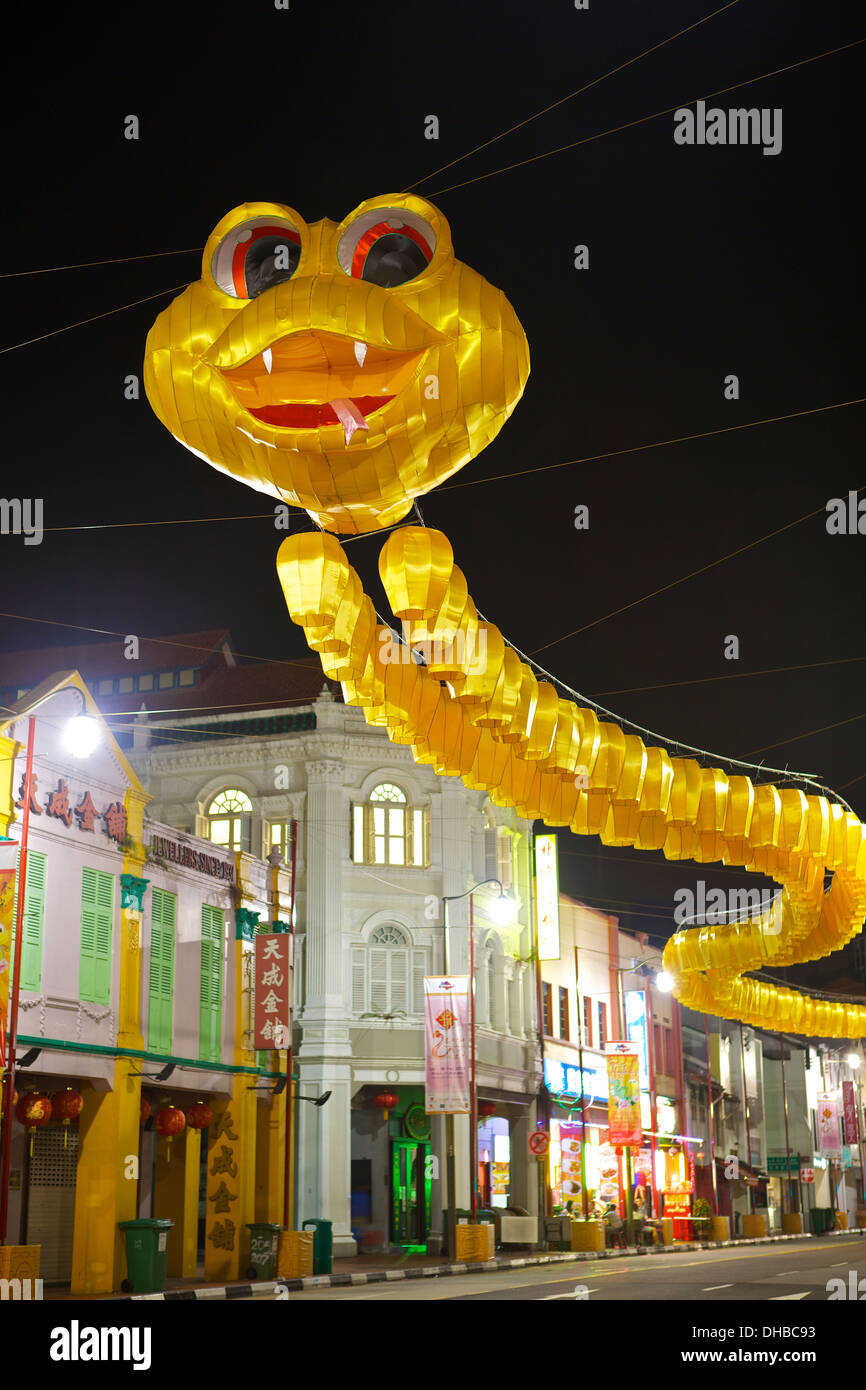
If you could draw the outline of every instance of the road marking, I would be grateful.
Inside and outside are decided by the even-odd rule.
[[[708,1286],[700,1291],[712,1291],[735,1286],[731,1283],[727,1283],[714,1286]]]
[[[768,1301],[783,1301],[800,1300],[808,1296],[809,1290],[801,1293],[797,1293],[779,1296],[774,1296]]]

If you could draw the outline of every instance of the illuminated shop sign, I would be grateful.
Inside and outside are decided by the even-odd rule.
[[[581,1072],[578,1066],[544,1058],[544,1079],[546,1087],[554,1095],[579,1096],[584,1095],[588,1105],[596,1101],[608,1102],[608,1087],[606,1070],[587,1067],[583,1067],[583,1084],[581,1084]]]

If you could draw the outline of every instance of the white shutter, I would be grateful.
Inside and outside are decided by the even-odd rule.
[[[506,892],[513,887],[513,872],[512,841],[511,836],[504,831],[499,834],[497,842],[497,876]]]
[[[408,986],[409,952],[405,950],[397,950],[393,949],[389,952],[391,969],[391,983],[389,1007],[388,1011],[394,1013],[401,1011],[408,1014]]]
[[[496,828],[486,828],[484,834],[485,863],[484,874],[485,879],[498,878],[498,855],[497,832]]]
[[[375,1011],[388,1012],[388,968],[387,964],[388,954],[387,950],[378,950],[374,949],[369,952],[370,960],[370,1010]]]
[[[427,950],[416,950],[412,950],[412,1013],[419,1016],[424,1014],[424,976],[428,973],[427,966]]]
[[[366,953],[362,948],[351,951],[351,1007],[353,1013],[362,1013],[366,1011]]]

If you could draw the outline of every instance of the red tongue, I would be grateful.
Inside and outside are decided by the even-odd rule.
[[[271,405],[250,409],[249,413],[261,422],[278,427],[301,430],[307,429],[314,430],[330,424],[342,423],[346,432],[346,422],[335,410],[336,402],[319,403],[298,403]],[[366,427],[366,417],[387,405],[394,399],[393,395],[382,395],[377,397],[339,398],[339,404],[350,406],[358,412],[364,424],[359,424],[353,418],[353,427],[346,441],[356,429]]]

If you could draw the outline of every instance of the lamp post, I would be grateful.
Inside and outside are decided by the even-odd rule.
[[[627,1041],[627,1026],[622,978],[623,974],[632,974],[663,959],[661,956],[653,956],[627,966],[608,966],[609,973],[616,975],[618,1024],[621,1040]],[[646,1018],[646,1039],[651,1105],[651,1126],[650,1130],[653,1168],[652,1177],[652,1187],[654,1191],[656,1178],[655,1171],[655,1117],[654,1072],[652,1057],[651,1010],[648,1008]],[[633,1245],[633,1179],[631,1147],[625,1144],[624,1151],[626,1174],[626,1239],[629,1246]],[[673,987],[671,978],[663,969],[655,977],[656,984],[663,992],[667,992]]]
[[[499,894],[491,906],[491,914],[502,926],[514,921],[515,904],[506,894],[500,880],[492,878],[479,882],[463,893],[442,897],[443,919],[443,975],[449,974],[449,903],[470,898],[469,968],[470,988],[470,1189],[471,1220],[474,1225],[477,1209],[477,1093],[475,1075],[475,994],[473,894],[480,888],[492,884],[499,888]],[[456,1258],[456,1211],[454,1113],[446,1114],[446,1169],[448,1189],[448,1232],[449,1252],[452,1259]]]
[[[33,765],[35,734],[35,717],[32,711],[28,714],[28,725],[23,793],[23,808],[16,894],[15,938],[10,991],[8,1029],[8,1054],[3,1086],[3,1112],[2,1157],[0,1161],[0,1243],[6,1243],[8,1226],[8,1208],[11,1162],[11,1146],[19,999],[30,811],[33,788]],[[99,725],[95,719],[83,714],[68,720],[64,733],[64,745],[75,757],[87,757],[93,752],[99,740]],[[56,695],[64,687],[58,686],[33,707]]]

